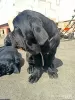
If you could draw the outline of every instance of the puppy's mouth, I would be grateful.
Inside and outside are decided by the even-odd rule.
[[[25,46],[20,45],[17,43],[16,42],[15,48],[19,49],[26,50]]]
[[[10,38],[9,39],[5,38],[4,41],[5,46],[11,46],[12,44]]]
[[[5,45],[7,46],[11,46],[12,45],[10,41],[6,41]]]

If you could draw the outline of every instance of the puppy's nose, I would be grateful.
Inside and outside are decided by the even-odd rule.
[[[4,42],[5,46],[11,46],[12,45],[10,41],[6,40]]]

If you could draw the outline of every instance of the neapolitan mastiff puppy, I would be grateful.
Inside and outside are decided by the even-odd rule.
[[[21,65],[20,65],[22,58],[20,54],[19,53],[16,48],[14,48],[11,46],[3,46],[5,47],[0,47],[0,76],[6,75],[9,74],[9,75],[13,73],[19,73],[21,68]]]
[[[53,75],[51,76],[55,77],[53,76],[57,75],[55,68],[53,64],[54,57],[56,53],[57,48],[60,42],[60,39],[59,32],[55,23],[51,20],[40,13],[34,11],[28,10],[26,10],[24,11],[19,14],[14,18],[13,23],[14,28],[13,32],[9,33],[5,40],[5,45],[11,45],[11,44],[15,47],[22,48],[29,53],[27,53],[27,58],[29,65],[28,72],[32,75],[29,78],[29,82],[33,83],[37,81],[38,81],[38,80],[41,76],[42,75],[42,71],[45,70],[48,72],[49,76]]]

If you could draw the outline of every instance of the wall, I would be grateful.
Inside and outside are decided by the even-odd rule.
[[[17,13],[26,9],[29,9],[34,10],[40,12],[46,16],[50,18],[55,19],[57,21],[62,21],[71,19],[72,14],[73,16],[73,11],[75,8],[74,9],[75,5],[75,0],[60,0],[60,1],[60,5],[59,3],[58,5],[56,1],[59,1],[59,0],[0,0],[1,1],[2,1],[2,3],[0,2],[0,25],[8,22],[8,20],[14,19],[11,17],[16,16]]]
[[[56,21],[61,21],[70,20],[73,14],[75,14],[73,11],[75,8],[75,0],[16,0],[15,4],[16,8],[17,11],[21,11],[25,9],[31,9],[42,13],[48,17],[56,19]],[[58,5],[56,1],[60,1],[60,2]]]
[[[61,0],[58,12],[59,17],[59,21],[61,21],[70,20],[73,14],[75,15],[75,13],[73,11],[75,8],[75,0]]]
[[[17,12],[20,11],[22,11],[26,9],[29,9],[40,12],[41,13],[50,18],[58,20],[58,17],[57,12],[56,12],[59,6],[59,5],[56,4],[56,1],[58,0],[15,0],[15,8]]]
[[[16,13],[13,6],[14,0],[0,0],[0,25],[3,24],[7,23],[8,21],[11,17],[16,15]]]

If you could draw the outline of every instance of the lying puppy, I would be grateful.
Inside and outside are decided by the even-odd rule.
[[[6,75],[9,74],[9,75],[13,73],[19,73],[21,68],[20,61],[21,63],[22,58],[20,54],[17,50],[18,49],[11,47],[13,46],[3,46],[5,47],[0,47],[0,76]]]

